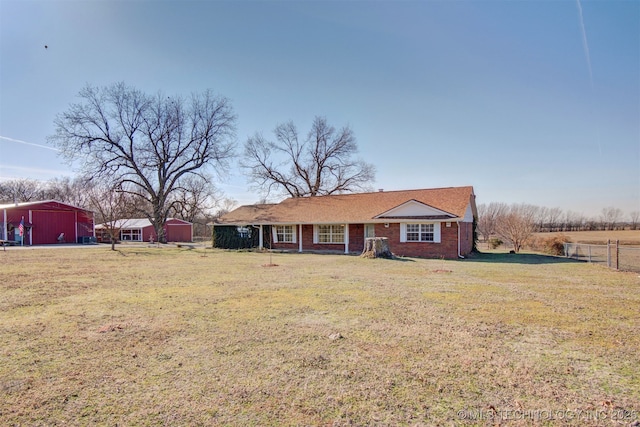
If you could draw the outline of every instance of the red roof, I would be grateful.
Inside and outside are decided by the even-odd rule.
[[[388,222],[393,216],[380,216],[408,202],[414,201],[438,211],[438,215],[423,219],[463,219],[469,207],[475,215],[475,197],[471,186],[457,187],[362,193],[296,198],[289,198],[277,204],[263,204],[242,206],[224,215],[215,222],[220,225],[269,224],[284,224],[357,223]]]

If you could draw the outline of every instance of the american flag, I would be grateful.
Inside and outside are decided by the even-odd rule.
[[[19,236],[21,236],[21,238],[24,234],[24,218],[23,216],[19,225]]]

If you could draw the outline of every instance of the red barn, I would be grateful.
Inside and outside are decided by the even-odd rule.
[[[53,200],[0,205],[0,240],[14,242],[18,244],[31,245],[83,242],[87,239],[93,239],[95,235],[94,230],[94,215],[91,211]],[[19,235],[22,222],[23,236]]]
[[[126,241],[149,242],[153,237],[153,241],[158,241],[155,230],[149,219],[123,219],[115,222],[114,227],[119,230],[119,241]],[[164,229],[167,242],[189,242],[193,241],[192,223],[182,220],[174,218],[167,218]],[[109,225],[108,223],[96,225],[96,229],[99,242],[110,242],[107,231]]]

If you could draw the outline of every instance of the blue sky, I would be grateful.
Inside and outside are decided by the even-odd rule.
[[[54,134],[54,116],[65,111],[85,84],[102,86],[121,81],[148,92],[185,95],[210,89],[230,99],[237,115],[238,154],[247,137],[261,131],[268,136],[277,124],[292,120],[305,135],[315,115],[325,116],[335,127],[350,125],[357,138],[361,157],[378,168],[374,187],[386,190],[474,185],[478,202],[529,203],[597,216],[607,206],[619,207],[626,213],[640,209],[640,1],[348,1],[70,1],[0,0],[0,179],[25,178],[45,179],[74,173],[47,146],[47,136]],[[225,182],[215,184],[241,204],[257,202],[259,195],[250,191],[241,170],[234,166]]]

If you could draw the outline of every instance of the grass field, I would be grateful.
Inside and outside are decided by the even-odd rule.
[[[537,233],[535,235],[543,238],[556,235],[563,235],[568,237],[571,242],[577,243],[600,244],[606,244],[608,239],[614,242],[618,239],[621,245],[629,245],[640,246],[640,230],[615,230],[613,231],[589,231],[567,232],[541,233]]]
[[[637,274],[615,272],[599,266],[530,254],[481,254],[465,261],[363,259],[351,256],[241,253],[207,249],[129,248],[114,252],[105,247],[75,249],[11,249],[1,253],[3,267],[0,300],[0,425],[152,425],[446,425],[632,425],[640,419],[640,279]]]

